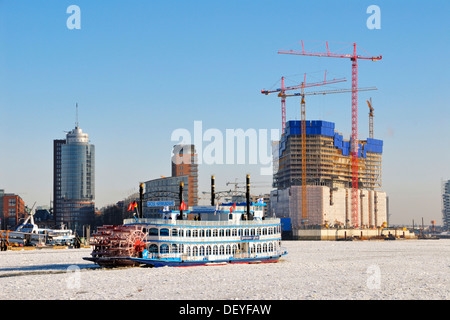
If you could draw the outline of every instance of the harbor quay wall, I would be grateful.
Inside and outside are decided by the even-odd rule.
[[[335,240],[358,239],[364,240],[367,239],[382,239],[389,236],[402,239],[416,239],[416,236],[408,230],[404,230],[400,228],[396,229],[342,229],[344,228],[336,229],[328,228],[330,229],[296,229],[292,230],[292,240]]]

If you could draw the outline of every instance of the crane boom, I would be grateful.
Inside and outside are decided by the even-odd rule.
[[[305,73],[304,80],[301,84],[293,86],[286,87],[284,81],[286,77],[281,77],[281,88],[274,90],[261,90],[261,94],[269,95],[267,94],[278,92],[281,99],[281,108],[282,126],[281,124],[282,134],[283,134],[285,130],[286,124],[286,109],[285,98],[279,94],[284,95],[286,91],[302,88],[314,87],[342,82],[347,80],[344,78],[334,79],[330,80],[326,80],[326,72],[324,81],[318,82],[306,83],[306,75]]]
[[[369,109],[369,138],[373,139],[374,135],[373,134],[373,114],[374,108],[372,106],[372,100],[370,97],[370,102],[368,99],[367,102]]]

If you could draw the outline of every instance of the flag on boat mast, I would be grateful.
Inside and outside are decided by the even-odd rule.
[[[127,210],[128,211],[133,211],[135,207],[136,209],[137,207],[137,202],[135,201],[133,202],[131,202],[128,207]]]

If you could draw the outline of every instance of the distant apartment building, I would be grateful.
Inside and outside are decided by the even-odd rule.
[[[179,198],[180,183],[183,182],[183,198],[189,207],[198,205],[198,171],[197,156],[194,145],[174,145],[171,161],[172,176],[155,179],[144,182],[145,189],[144,194],[144,216],[150,217],[158,214],[158,212],[164,208],[158,207],[146,207],[147,201],[174,201],[174,206],[169,209],[178,210],[180,205]]]
[[[23,200],[19,195],[7,193],[4,193],[4,190],[0,190],[0,201],[1,215],[0,217],[1,221],[0,225],[2,230],[8,230],[15,229],[25,218],[25,204]]]
[[[54,191],[54,218],[56,227],[62,224],[75,231],[79,234],[83,234],[83,226],[92,224],[94,220],[95,208],[95,149],[94,145],[90,144],[88,134],[82,132],[77,123],[75,128],[67,134],[65,140],[54,140],[54,181],[53,185]]]
[[[144,198],[145,203],[148,201],[174,201],[174,205],[169,209],[178,210],[180,203],[179,198],[179,191],[181,181],[184,185],[183,192],[183,199],[189,199],[189,176],[185,176],[171,177],[166,177],[152,180],[144,182],[145,187]],[[147,207],[144,203],[144,217],[151,217],[157,215],[159,211],[163,209],[162,207]]]
[[[450,180],[443,182],[443,196],[442,194],[443,202],[443,212],[442,210],[443,217],[442,215],[444,229],[448,231],[450,231]]]
[[[198,164],[196,151],[194,145],[188,144],[190,145],[175,145],[173,149],[172,164],[172,177],[188,176],[188,180],[189,180],[187,188],[188,188],[188,206],[194,206],[198,205]]]

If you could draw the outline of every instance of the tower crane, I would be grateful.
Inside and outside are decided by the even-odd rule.
[[[305,51],[303,40],[301,40],[302,51],[286,50],[279,50],[278,54],[285,54],[309,56],[323,57],[344,58],[350,59],[352,63],[352,134],[351,138],[352,170],[352,222],[354,227],[359,227],[358,214],[358,162],[357,153],[358,149],[357,120],[357,98],[358,88],[357,84],[358,72],[358,59],[377,61],[382,59],[382,55],[378,56],[366,56],[358,55],[357,52],[356,43],[353,43],[353,54],[347,54],[334,52],[330,52],[329,48],[328,41],[325,42],[326,46],[326,52],[319,52]]]
[[[307,194],[306,171],[306,142],[305,103],[305,96],[310,95],[321,95],[339,93],[352,92],[353,89],[342,89],[322,91],[310,92],[304,92],[304,88],[302,86],[301,93],[296,93],[288,95],[284,94],[282,98],[291,97],[301,97],[301,143],[302,165],[302,221],[301,219],[303,225],[307,224]],[[359,88],[358,91],[365,91],[378,90],[374,87],[370,87],[366,88]]]
[[[324,81],[318,82],[306,83],[306,74],[303,82],[298,85],[291,86],[285,87],[285,77],[281,77],[281,87],[277,89],[273,90],[261,90],[261,93],[267,95],[271,93],[275,93],[278,92],[278,96],[281,97],[281,102],[282,124],[281,128],[283,135],[286,125],[286,114],[285,95],[286,91],[292,90],[296,90],[302,88],[314,87],[342,82],[347,80],[345,78],[341,78],[329,80],[326,79],[326,71]]]
[[[373,114],[374,108],[372,106],[372,100],[370,97],[370,102],[368,99],[367,102],[369,109],[369,138],[373,139],[374,135],[373,134]]]

